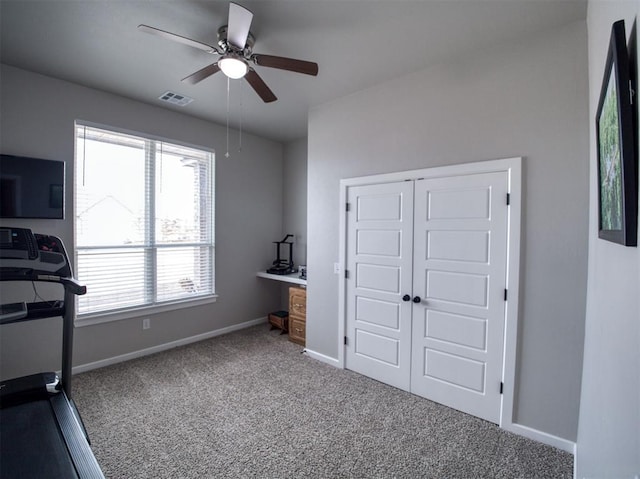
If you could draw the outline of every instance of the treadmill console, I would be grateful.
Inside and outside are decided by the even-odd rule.
[[[57,237],[53,236],[33,233],[29,228],[0,227],[0,276],[10,279],[6,276],[18,276],[40,274],[48,274],[63,277],[71,277],[72,274],[67,254],[62,243]]]
[[[0,258],[10,258],[35,260],[38,256],[38,247],[36,239],[31,230],[22,228],[0,227]]]

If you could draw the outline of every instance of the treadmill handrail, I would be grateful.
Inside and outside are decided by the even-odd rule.
[[[23,270],[17,270],[12,268],[8,271],[0,267],[0,281],[38,281],[60,283],[64,286],[69,288],[73,294],[82,295],[86,293],[86,286],[81,285],[75,278],[70,277],[66,277],[50,274],[44,274],[25,269]]]
[[[60,281],[66,289],[75,295],[82,295],[86,294],[87,289],[85,285],[81,285],[76,279],[68,277],[60,278]]]

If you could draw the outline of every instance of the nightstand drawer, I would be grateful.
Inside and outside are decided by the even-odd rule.
[[[306,322],[290,316],[289,319],[289,339],[292,341],[304,346],[306,342]]]
[[[289,316],[296,316],[301,319],[306,319],[306,290],[301,288],[291,287],[289,290]]]

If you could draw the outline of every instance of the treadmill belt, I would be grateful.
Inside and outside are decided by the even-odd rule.
[[[0,477],[4,479],[17,478],[78,478],[75,468],[71,460],[49,400],[38,400],[0,410]]]

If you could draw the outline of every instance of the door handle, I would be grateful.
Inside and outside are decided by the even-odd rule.
[[[406,302],[411,300],[411,299],[410,295],[406,294],[402,297],[402,300]]]
[[[421,298],[419,296],[415,296],[412,300],[416,304],[421,302]]]

